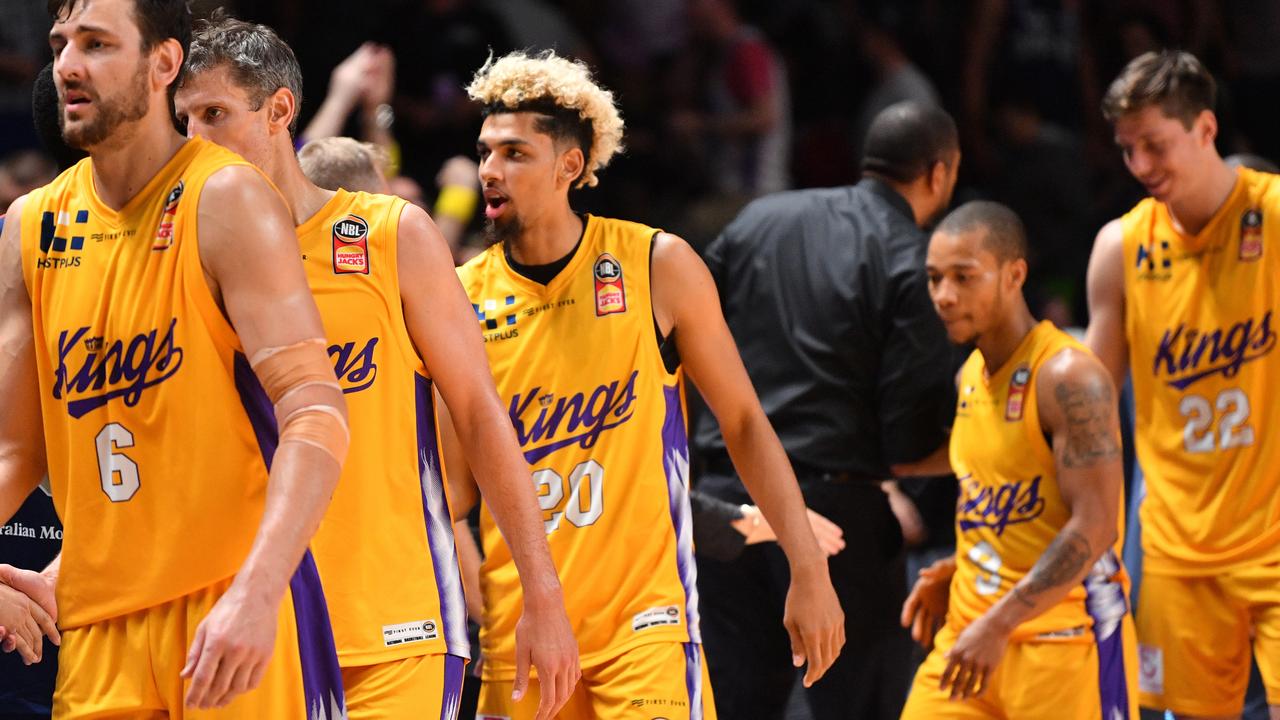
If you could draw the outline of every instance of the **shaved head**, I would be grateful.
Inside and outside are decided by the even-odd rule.
[[[1013,211],[1003,204],[987,201],[971,201],[961,206],[944,217],[934,232],[958,236],[978,230],[983,231],[982,238],[983,247],[990,251],[1002,262],[1026,258],[1028,250],[1026,232],[1023,223]]]

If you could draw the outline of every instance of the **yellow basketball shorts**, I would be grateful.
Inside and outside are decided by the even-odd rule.
[[[1238,715],[1242,712],[1250,665],[1250,651],[1256,656],[1269,704],[1280,705],[1280,562],[1239,568],[1211,576],[1177,577],[1144,573],[1139,598],[1137,620],[1141,671],[1139,685],[1142,706],[1190,715]]]
[[[346,693],[348,720],[457,720],[466,663],[466,658],[445,654],[430,654],[371,665],[343,667],[341,671]]]
[[[635,647],[613,658],[582,669],[582,678],[568,701],[556,717],[562,720],[595,720],[599,718],[647,720],[657,717],[673,720],[716,720],[714,703],[701,646],[694,643],[658,642]],[[531,677],[528,692],[518,704],[511,700],[514,680],[487,680],[482,684],[476,720],[529,720],[535,717],[540,698],[539,686],[535,678]]]
[[[201,710],[185,708],[184,699],[191,682],[179,676],[198,625],[230,585],[229,579],[157,606],[62,632],[53,716],[61,720],[112,718],[190,720],[228,720],[250,718],[296,719],[337,718],[343,711],[343,691],[328,615],[314,562],[308,552],[293,577],[279,609],[274,652],[258,688],[238,696],[224,708]]]
[[[947,663],[945,654],[954,644],[959,634],[950,626],[943,626],[935,640],[935,646],[918,670],[901,718],[905,720],[1114,720],[1118,718],[1139,719],[1136,693],[1137,667],[1135,632],[1132,621],[1127,614],[1119,622],[1098,632],[1085,631],[1094,637],[1094,642],[1071,640],[1035,640],[1012,642],[989,679],[987,689],[977,698],[950,700],[950,689],[940,691],[939,684]]]

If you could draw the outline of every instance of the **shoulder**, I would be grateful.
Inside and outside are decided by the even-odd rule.
[[[284,203],[275,187],[259,169],[243,161],[237,163],[223,164],[211,169],[199,189],[202,210],[205,202],[227,203],[237,207],[243,204],[252,207],[271,199]],[[269,192],[271,196],[263,197],[263,192]]]
[[[661,272],[665,274],[682,271],[691,263],[702,265],[701,258],[688,242],[679,236],[665,231],[654,231],[652,247],[652,266],[655,274]]]
[[[850,203],[853,187],[843,187],[786,191],[770,194],[756,199],[746,205],[726,228],[723,234],[733,239],[774,239],[804,233],[806,229],[827,227],[842,215],[842,208]]]
[[[1093,255],[1098,256],[1120,258],[1123,254],[1125,217],[1111,219],[1100,229],[1095,237],[1093,249]]]
[[[1250,194],[1255,201],[1266,206],[1280,213],[1280,175],[1251,170],[1246,168],[1241,168],[1239,172],[1243,180],[1247,183],[1250,190]]]
[[[1071,341],[1055,351],[1039,365],[1036,375],[1036,383],[1042,402],[1049,400],[1060,406],[1071,396],[1082,393],[1092,399],[1113,401],[1115,393],[1109,373],[1096,356],[1078,343]]]
[[[472,294],[472,290],[478,287],[490,273],[502,252],[502,247],[501,243],[494,243],[462,265],[456,268],[457,275],[468,295]]]

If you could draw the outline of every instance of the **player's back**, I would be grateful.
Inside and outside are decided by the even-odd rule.
[[[276,444],[273,408],[249,367],[235,333],[209,290],[198,251],[197,212],[205,182],[217,169],[246,163],[231,152],[199,139],[190,141],[119,211],[107,207],[94,191],[91,160],[84,160],[29,196],[22,213],[22,265],[31,299],[45,441],[52,494],[65,527],[59,591],[60,625],[73,627],[160,604],[234,575],[250,548],[264,504],[268,462]]]
[[[957,511],[957,568],[951,587],[948,623],[960,630],[978,618],[1025,577],[1069,520],[1070,512],[1058,487],[1054,454],[1039,419],[1036,384],[1041,365],[1067,348],[1087,353],[1083,346],[1045,320],[1036,326],[1002,366],[988,371],[982,354],[976,349],[961,369],[958,403],[950,445],[951,462],[962,489]],[[1058,605],[1015,629],[1012,640],[1025,640],[1048,634],[1065,639],[1094,640],[1087,628],[1103,622],[1114,628],[1125,614],[1127,578],[1113,548],[1106,551],[1081,586],[1072,589]]]
[[[1240,168],[1235,187],[1207,226],[1193,237],[1177,231],[1164,204],[1147,198],[1121,219],[1124,237],[1125,318],[1136,403],[1136,449],[1147,480],[1147,496],[1141,508],[1146,571],[1212,574],[1241,563],[1280,561],[1280,477],[1275,470],[1280,461],[1280,436],[1268,430],[1280,423],[1280,406],[1273,401],[1280,375],[1275,312],[1280,293],[1280,177]]]
[[[581,242],[566,266],[545,286],[513,271],[499,245],[493,246],[458,271],[477,313],[498,392],[507,407],[533,477],[553,557],[565,591],[565,601],[585,665],[652,641],[699,642],[696,592],[687,491],[688,450],[679,369],[667,367],[660,352],[650,293],[650,253],[656,230],[632,223],[587,215]],[[514,632],[521,608],[520,584],[512,559],[486,507],[480,515],[485,557],[481,575],[487,613],[482,634],[486,679],[509,680],[513,672]]]
[[[329,339],[328,351],[346,398],[351,429],[351,447],[334,497],[312,544],[325,589],[341,664],[368,665],[431,652],[469,656],[464,600],[439,457],[431,381],[406,329],[401,300],[397,261],[398,223],[406,201],[389,196],[339,190],[315,215],[297,229],[307,275]]]

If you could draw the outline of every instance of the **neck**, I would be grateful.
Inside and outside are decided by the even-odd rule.
[[[94,187],[99,199],[112,210],[120,210],[163,168],[186,141],[174,128],[167,112],[150,114],[131,127],[118,129],[112,138],[91,149]]]
[[[289,206],[295,226],[300,226],[313,216],[335,195],[335,191],[320,188],[310,181],[302,171],[292,147],[292,141],[277,143],[267,166],[262,168],[274,183]]]
[[[573,250],[583,232],[583,220],[573,213],[566,200],[563,206],[543,216],[523,229],[519,237],[509,242],[508,249],[514,259],[523,265],[542,265],[552,263],[562,258]]]
[[[1023,300],[1019,298],[1016,310],[1003,322],[980,335],[975,343],[982,354],[989,375],[996,373],[1001,369],[1028,334],[1034,329],[1036,322]]]
[[[1202,187],[1193,192],[1187,193],[1187,198],[1169,202],[1168,209],[1176,227],[1183,232],[1190,235],[1196,235],[1208,224],[1230,195],[1237,180],[1236,172],[1215,155],[1212,169],[1203,175]]]

